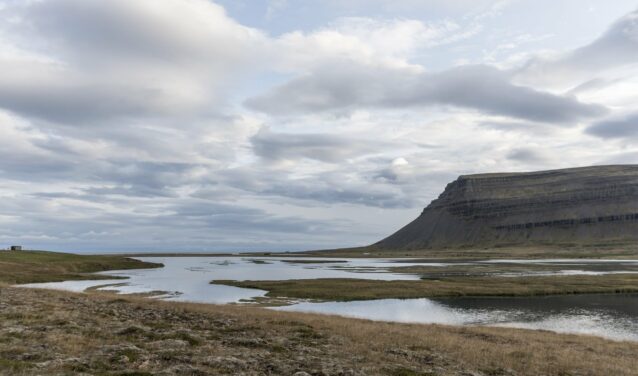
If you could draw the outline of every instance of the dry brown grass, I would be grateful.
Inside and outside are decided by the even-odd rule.
[[[638,343],[616,342],[596,337],[558,334],[549,332],[505,328],[457,327],[376,322],[331,316],[275,311],[252,307],[175,303],[106,294],[76,294],[54,291],[11,288],[1,281],[13,282],[17,275],[27,279],[41,274],[47,278],[66,278],[89,268],[113,268],[117,259],[91,259],[77,258],[73,255],[17,255],[24,258],[19,265],[0,264],[0,374],[15,375],[71,374],[80,373],[103,375],[151,375],[167,369],[170,374],[216,374],[277,375],[305,371],[312,374],[405,375],[638,375]],[[608,275],[595,277],[587,276],[518,278],[448,279],[439,281],[394,281],[336,280],[268,281],[275,294],[307,296],[311,294],[323,299],[342,300],[390,297],[447,296],[451,294],[495,295],[568,292],[634,291],[638,285],[638,275]],[[51,257],[59,257],[56,262],[46,263]]]
[[[258,308],[246,315],[246,308],[217,307],[213,309],[196,305],[187,309],[202,309],[207,312],[222,310],[237,315],[245,315],[253,320],[269,320],[274,316],[280,319],[300,321],[320,330],[326,330],[333,335],[340,335],[344,338],[343,351],[361,356],[382,366],[388,359],[388,349],[401,349],[407,352],[398,356],[418,358],[419,350],[431,351],[443,355],[448,361],[460,363],[489,374],[501,374],[508,369],[520,374],[533,375],[547,374],[552,375],[586,374],[597,375],[638,375],[638,344],[629,342],[615,342],[592,336],[563,335],[550,332],[505,328],[479,327],[455,327],[440,325],[403,324],[344,318],[337,316],[266,311]]]
[[[0,337],[10,340],[0,340],[0,374],[67,374],[80,371],[95,374],[124,374],[128,372],[145,372],[149,374],[177,365],[193,366],[203,374],[291,374],[299,370],[315,374],[337,374],[351,371],[355,374],[383,375],[638,375],[638,343],[616,342],[594,337],[505,328],[473,327],[457,327],[377,322],[331,316],[272,311],[261,308],[161,302],[130,298],[116,298],[100,295],[82,295],[51,291],[5,288],[0,291],[0,303],[14,304],[13,309],[0,309]],[[135,345],[144,353],[130,355],[128,362],[121,363],[113,354],[100,355],[105,345]],[[189,347],[153,349],[151,342],[166,338],[190,338],[194,339]],[[38,369],[34,364],[50,358],[54,354],[62,354],[63,358],[81,358],[81,361],[70,360]],[[243,368],[234,370],[209,360],[212,358],[237,359],[248,364]],[[8,329],[19,326],[28,329],[11,336],[7,337]],[[131,333],[122,336],[122,328]]]

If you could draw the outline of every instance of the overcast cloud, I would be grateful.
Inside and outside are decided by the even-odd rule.
[[[580,103],[575,97],[555,95],[511,84],[505,73],[491,67],[480,65],[459,67],[433,74],[370,68],[353,64],[348,66],[339,65],[324,67],[319,71],[294,79],[262,96],[248,99],[246,103],[249,107],[274,115],[305,114],[310,112],[364,108],[399,108],[430,107],[436,105],[446,105],[474,109],[485,113],[529,120],[562,123],[604,115],[607,110],[601,105]]]
[[[30,1],[0,0],[0,177],[0,243],[55,250],[84,251],[204,251],[289,250],[362,245],[375,242],[410,221],[459,174],[546,169],[605,163],[636,163],[638,143],[638,13],[635,2],[622,0],[604,6],[595,0],[526,2],[495,0],[467,1],[326,1],[309,6],[294,2],[226,0],[52,0]]]

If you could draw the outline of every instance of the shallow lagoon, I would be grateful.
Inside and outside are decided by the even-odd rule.
[[[384,321],[457,325],[486,325],[549,330],[557,332],[595,335],[617,340],[627,340],[638,341],[638,294],[623,294],[613,295],[567,295],[543,297],[505,298],[461,298],[439,299],[386,299],[370,301],[311,303],[300,303],[295,305],[275,308],[284,311],[290,311],[335,314],[350,317]]]
[[[98,274],[110,276],[127,277],[127,280],[118,280],[72,281],[30,284],[23,286],[59,289],[79,292],[91,287],[106,291],[117,291],[125,294],[161,291],[168,293],[163,297],[170,300],[223,304],[263,296],[266,291],[210,284],[210,280],[270,280],[332,278],[358,278],[392,280],[414,280],[420,277],[416,275],[386,272],[384,268],[395,265],[391,260],[367,259],[352,259],[345,263],[343,259],[290,258],[238,257],[140,257],[139,260],[164,264],[165,268],[103,272]],[[322,263],[294,263],[295,260],[309,261],[318,260]],[[328,264],[324,261],[335,261]]]
[[[638,341],[638,294],[621,295],[589,295],[513,298],[477,298],[431,299],[387,299],[368,301],[311,303],[301,302],[289,306],[276,308],[280,310],[325,313],[376,320],[461,325],[495,325],[597,335],[613,339]],[[299,257],[294,258],[237,256],[233,257],[140,257],[144,261],[164,263],[165,268],[106,272],[100,274],[130,278],[126,280],[116,279],[31,284],[24,286],[79,291],[91,288],[129,293],[146,293],[162,291],[160,298],[173,300],[209,303],[231,303],[262,296],[266,291],[210,284],[210,280],[274,280],[328,278],[351,278],[393,280],[419,279],[418,275],[389,272],[388,267],[422,265],[443,268],[456,263],[403,260],[398,264],[393,259],[334,259]],[[638,260],[484,260],[476,263],[528,263],[562,267],[540,274],[596,274],[626,272],[638,267]],[[604,271],[600,271],[600,265],[605,265]]]

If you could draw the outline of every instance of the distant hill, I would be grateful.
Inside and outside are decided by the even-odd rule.
[[[443,193],[426,207],[419,217],[392,235],[375,244],[379,248],[396,249],[479,247],[545,244],[600,244],[638,240],[638,165],[615,165],[587,167],[524,173],[498,173],[465,175],[448,184]]]

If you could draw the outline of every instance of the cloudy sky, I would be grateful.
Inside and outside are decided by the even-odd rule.
[[[409,222],[458,175],[482,172],[535,170],[587,165],[638,162],[638,2],[634,0],[365,0],[132,0],[0,0],[0,248],[14,243],[41,249],[77,251],[163,251],[296,250],[371,244]]]

